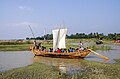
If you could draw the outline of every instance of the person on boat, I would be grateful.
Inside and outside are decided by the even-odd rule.
[[[41,47],[41,42],[40,43],[39,41],[38,46]]]
[[[53,49],[51,48],[49,48],[49,52],[53,52]]]
[[[33,41],[34,47],[32,48],[36,49],[37,44],[36,46],[36,40]]]
[[[76,48],[75,51],[78,51],[79,49],[80,48]]]
[[[61,52],[64,53],[64,49],[61,49]]]
[[[36,41],[35,39],[33,43],[34,45],[35,47],[36,45]]]
[[[72,48],[72,52],[75,52],[75,50],[76,49]]]
[[[80,47],[78,51],[80,52],[81,51],[85,51],[87,49],[83,47]]]
[[[69,51],[72,52],[74,51],[73,48],[70,47]]]
[[[80,47],[83,47],[83,44],[80,40],[79,46],[80,44]]]
[[[69,51],[70,53],[72,50],[70,46]]]
[[[64,53],[67,53],[67,51],[68,50],[64,49]]]
[[[68,52],[70,52],[70,49],[68,49]]]
[[[61,53],[61,51],[58,47],[57,52],[60,53]]]
[[[44,51],[45,49],[44,45],[43,47],[42,45],[41,50]]]
[[[38,50],[40,46],[41,48],[41,43],[38,43],[37,48]]]

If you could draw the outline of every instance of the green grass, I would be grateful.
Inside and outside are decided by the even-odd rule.
[[[0,51],[22,51],[29,50],[29,48],[30,44],[22,44],[20,45],[0,45]]]

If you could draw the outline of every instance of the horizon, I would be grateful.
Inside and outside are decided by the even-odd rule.
[[[74,0],[76,1],[68,0],[34,0],[36,1],[30,0],[1,0],[0,3],[0,13],[1,11],[0,18],[0,40],[13,39],[24,39],[27,37],[32,37],[31,31],[30,30],[28,26],[28,24],[31,26],[35,36],[40,36],[44,35],[44,31],[46,28],[46,32],[47,34],[51,33],[51,30],[55,28],[66,26],[68,29],[67,35],[68,34],[83,33],[87,34],[92,33],[96,33],[96,32],[105,34],[114,33],[120,33],[120,0],[89,0]]]

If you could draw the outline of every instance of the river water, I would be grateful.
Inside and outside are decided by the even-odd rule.
[[[60,71],[66,73],[70,73],[70,74],[72,73],[79,72],[82,67],[84,66],[84,62],[83,64],[82,59],[68,59],[56,58],[42,57],[38,56],[34,57],[33,53],[30,51],[0,51],[0,72],[8,70],[15,68],[23,67],[34,63],[36,62],[43,63],[49,65],[58,67]],[[95,51],[109,58],[110,59],[106,61],[102,58],[92,53],[91,53],[84,59],[86,60],[90,60],[99,62],[110,63],[114,63],[116,62],[112,59],[119,59],[120,57],[120,46],[113,45],[109,45],[114,49],[116,50],[103,51],[99,50]]]
[[[33,63],[33,55],[34,54],[30,53],[30,51],[0,51],[0,71],[10,70],[10,69],[22,67],[26,66]]]

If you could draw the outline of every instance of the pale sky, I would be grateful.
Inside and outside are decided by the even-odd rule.
[[[36,36],[43,36],[44,29],[46,29],[46,33],[51,33],[51,30],[55,28],[56,28],[64,27],[65,24],[68,29],[68,33],[66,34],[79,33],[88,33],[95,32],[108,34],[109,33],[120,33],[120,0],[0,0],[0,39],[24,39],[27,37],[33,37],[31,32],[28,26],[28,24],[31,25],[32,28],[35,35]]]

